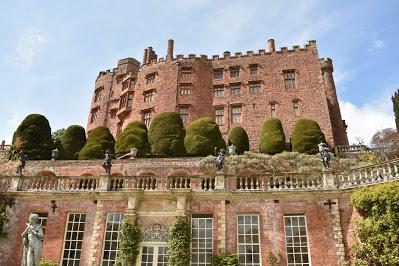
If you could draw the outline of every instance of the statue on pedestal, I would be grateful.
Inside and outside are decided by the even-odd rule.
[[[216,159],[216,167],[218,171],[221,171],[223,169],[224,165],[225,151],[224,149],[220,149],[220,150]]]
[[[20,165],[18,165],[16,173],[20,173],[18,174],[22,175],[22,171],[25,167],[27,159],[28,161],[28,156],[25,154],[24,154],[22,150],[21,150],[18,156],[19,162],[20,160]]]
[[[23,242],[23,257],[22,266],[39,266],[43,243],[43,239],[44,237],[42,227],[40,223],[38,214],[31,214],[29,217],[29,222],[27,225],[27,227],[22,234]]]
[[[318,146],[320,155],[323,165],[324,169],[328,169],[330,168],[330,164],[331,156],[329,152],[329,149],[325,143],[321,142]]]
[[[103,167],[106,171],[106,174],[109,175],[111,174],[112,160],[112,156],[109,151],[108,148],[105,153],[105,159],[104,157]]]

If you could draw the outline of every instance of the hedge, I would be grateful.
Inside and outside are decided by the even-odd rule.
[[[272,155],[285,151],[286,149],[285,135],[283,130],[282,125],[280,120],[276,118],[269,118],[265,120],[261,129],[260,138],[260,152]]]
[[[235,126],[230,132],[228,141],[228,145],[232,145],[233,144],[236,148],[236,152],[239,154],[241,154],[245,152],[245,151],[249,151],[249,140],[248,136],[246,132],[242,127],[238,126]]]
[[[318,143],[322,142],[326,143],[325,137],[318,124],[316,121],[306,118],[300,118],[296,123],[293,130],[291,138],[292,147],[292,151],[301,153],[312,154],[318,154]]]
[[[61,144],[60,153],[60,159],[67,160],[77,160],[79,157],[79,153],[85,145],[86,143],[86,135],[85,130],[82,126],[76,125],[70,125],[64,132],[60,137],[59,139]]]
[[[79,153],[79,160],[98,159],[104,158],[104,154],[107,149],[114,155],[114,150],[115,142],[114,138],[107,127],[103,126],[99,126],[89,132],[86,144],[83,148]]]
[[[140,121],[134,121],[129,123],[126,127],[122,132],[116,141],[115,150],[117,154],[122,154],[129,153],[131,148],[135,148],[138,149],[138,156],[144,155],[150,152],[151,149],[148,140],[148,133],[146,125]]]
[[[187,126],[186,131],[186,136],[184,140],[184,143],[188,154],[193,155],[201,156],[205,155],[214,154],[214,148],[216,147],[219,149],[224,148],[225,150],[226,146],[219,129],[219,126],[214,122],[212,118],[208,117],[203,117],[192,122]]]

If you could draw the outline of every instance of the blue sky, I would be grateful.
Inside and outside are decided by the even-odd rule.
[[[399,86],[399,50],[397,46],[399,39],[399,1],[336,1],[262,1],[206,0],[196,1],[182,0],[160,1],[43,1],[7,1],[1,5],[2,13],[0,20],[0,89],[1,93],[0,116],[0,138],[10,142],[12,133],[25,116],[31,113],[41,113],[47,117],[53,130],[75,124],[79,124],[85,127],[95,79],[99,71],[115,67],[118,59],[132,56],[141,61],[144,47],[152,46],[161,57],[165,56],[167,40],[172,37],[175,41],[175,54],[221,54],[227,50],[234,52],[266,48],[267,40],[274,37],[277,47],[298,45],[302,46],[309,40],[317,40],[319,56],[332,58],[334,63],[334,74],[343,117],[349,125],[348,132],[351,143],[359,136],[367,143],[377,129],[395,126],[390,97]]]

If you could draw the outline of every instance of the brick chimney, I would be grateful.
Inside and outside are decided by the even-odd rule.
[[[143,64],[146,64],[147,62],[148,49],[144,49]]]
[[[268,42],[269,52],[275,52],[275,43],[274,39],[269,39]]]
[[[173,57],[174,41],[173,39],[169,39],[168,42],[167,55],[166,59],[172,59]]]
[[[152,47],[149,47],[148,50],[147,56],[146,63],[151,63],[151,62],[153,58],[153,54],[154,52]]]

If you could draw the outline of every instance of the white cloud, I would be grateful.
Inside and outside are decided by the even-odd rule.
[[[375,40],[372,42],[372,46],[373,50],[377,50],[382,49],[385,47],[385,42],[381,40]]]
[[[346,121],[348,125],[348,137],[351,144],[357,142],[356,138],[360,138],[364,140],[367,146],[371,140],[372,136],[379,130],[386,128],[395,128],[395,124],[393,111],[387,107],[391,106],[390,102],[386,101],[379,104],[366,104],[362,106],[357,106],[349,102],[341,102],[340,104],[342,116]]]
[[[16,45],[15,50],[15,56],[14,60],[17,67],[22,70],[28,70],[31,68],[38,53],[42,47],[47,41],[43,34],[37,30],[31,29],[21,35]]]

